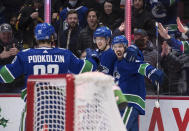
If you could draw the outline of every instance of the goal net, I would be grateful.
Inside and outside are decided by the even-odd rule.
[[[32,76],[28,79],[27,88],[27,106],[26,127],[27,131],[122,131],[126,130],[124,126],[116,104],[116,102],[113,91],[114,82],[112,77],[98,72],[91,72],[77,75],[68,74],[62,75],[46,75]]]

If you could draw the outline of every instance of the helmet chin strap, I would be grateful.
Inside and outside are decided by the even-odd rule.
[[[103,47],[105,48],[99,51],[105,51],[106,48],[108,44],[106,43],[105,47]]]

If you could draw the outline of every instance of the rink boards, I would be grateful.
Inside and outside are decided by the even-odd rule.
[[[144,116],[140,116],[139,120],[140,122],[139,123],[140,131],[164,131],[189,131],[189,123],[188,125],[189,119],[189,97],[160,97],[159,104],[160,102],[160,108],[156,108],[155,105],[156,97],[153,97],[147,96],[146,103],[146,115]]]
[[[165,97],[161,96],[160,99],[160,108],[156,108],[155,105],[156,97],[154,97],[148,96],[146,100],[146,115],[144,116],[140,116],[139,121],[139,127],[140,131],[148,131],[146,130],[153,131],[159,131],[157,130],[166,131],[168,130],[173,131],[183,130],[189,131],[189,123],[188,125],[189,119],[189,97]],[[20,118],[24,105],[24,103],[21,99],[19,95],[0,95],[0,131],[10,131],[14,130],[17,131],[19,130]]]

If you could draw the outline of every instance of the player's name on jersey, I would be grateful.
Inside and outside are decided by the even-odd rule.
[[[62,55],[30,55],[32,56],[28,56],[28,59],[29,63],[33,63],[46,62],[51,62],[64,63],[64,56]]]

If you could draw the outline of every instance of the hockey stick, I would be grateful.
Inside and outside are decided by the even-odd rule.
[[[156,41],[157,55],[157,60],[156,67],[158,70],[159,66],[159,55],[158,50],[159,48],[158,44],[159,46],[158,41],[158,22],[155,22],[156,30]],[[160,91],[159,87],[160,89],[159,84],[160,83],[156,82],[157,90],[157,101],[156,99],[155,104],[156,108],[159,108],[160,104],[159,103],[159,89]]]

